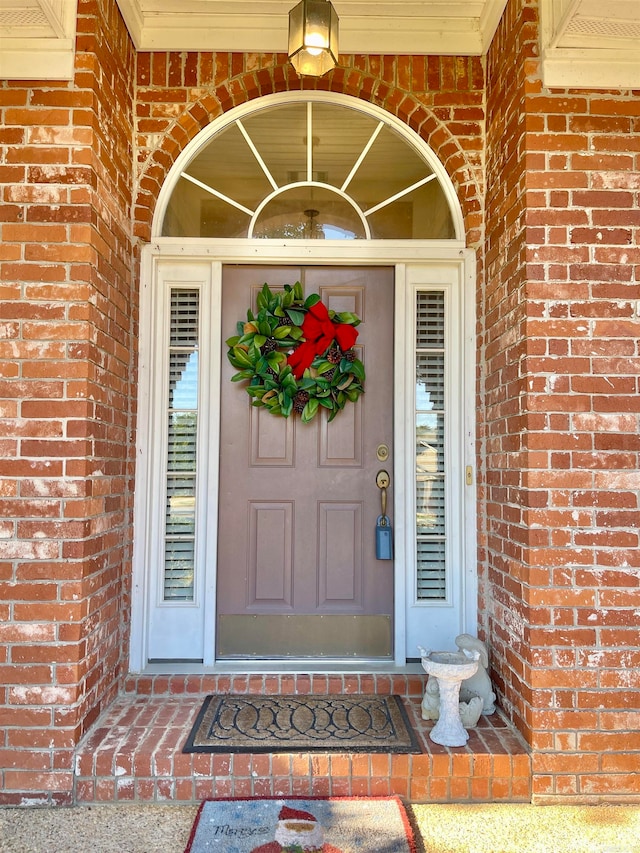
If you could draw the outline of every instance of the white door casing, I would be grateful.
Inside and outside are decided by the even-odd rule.
[[[150,661],[186,661],[202,667],[215,667],[215,614],[218,490],[220,343],[229,334],[220,327],[221,274],[223,263],[332,264],[387,264],[395,266],[394,465],[395,620],[394,657],[398,667],[417,655],[416,646],[451,648],[454,636],[464,630],[475,634],[477,601],[475,491],[475,254],[458,246],[401,241],[319,241],[316,245],[249,240],[177,242],[163,239],[143,250],[141,302],[138,423],[131,649],[130,666],[132,672],[143,671]],[[168,293],[171,287],[194,287],[201,290],[200,311],[207,333],[201,336],[198,449],[196,578],[193,602],[172,603],[162,600],[159,568],[164,508],[164,477],[166,437],[166,347],[168,323]],[[447,426],[447,475],[451,484],[446,499],[448,587],[444,602],[415,601],[415,428],[413,420],[415,384],[415,292],[421,288],[444,290],[447,313],[448,358],[447,365],[448,407],[451,419]],[[469,471],[472,484],[464,485]]]
[[[433,264],[405,265],[404,317],[397,308],[398,338],[401,334],[406,342],[404,370],[400,372],[396,363],[397,384],[404,384],[404,418],[401,445],[408,455],[404,471],[406,502],[403,515],[407,522],[405,530],[406,590],[406,658],[418,657],[418,646],[453,650],[455,637],[462,632],[476,633],[477,571],[476,567],[475,412],[474,378],[475,360],[475,322],[473,278],[463,264]],[[445,594],[442,600],[419,600],[417,594],[416,526],[412,521],[418,514],[413,448],[417,439],[413,415],[416,408],[416,364],[417,294],[441,292],[444,298],[445,342],[444,408],[445,428],[444,454],[445,482]]]
[[[393,451],[395,572],[394,587],[394,653],[397,666],[418,655],[415,646],[450,647],[457,632],[475,631],[477,605],[475,451],[475,254],[465,248],[462,212],[451,180],[432,150],[404,123],[375,105],[336,93],[299,91],[273,94],[239,106],[216,118],[189,143],[176,160],[158,197],[152,228],[152,244],[143,247],[141,273],[139,389],[130,669],[141,672],[151,660],[192,661],[198,666],[213,667],[216,661],[215,639],[220,381],[221,341],[230,334],[220,326],[222,265],[229,264],[348,266],[385,265],[395,267],[394,438]],[[416,150],[438,180],[450,209],[454,239],[404,240],[354,240],[175,238],[160,236],[173,190],[193,160],[217,134],[233,122],[242,122],[256,110],[304,101],[352,108],[387,126]],[[194,583],[192,600],[165,601],[161,579],[167,502],[168,366],[169,293],[172,288],[198,292],[202,324],[199,348],[197,464],[195,492]],[[416,601],[416,426],[413,412],[416,396],[416,293],[423,288],[441,292],[446,320],[445,398],[446,528],[447,590],[440,601]],[[312,179],[313,135],[307,126],[307,181]],[[313,110],[307,105],[307,119],[311,122]]]

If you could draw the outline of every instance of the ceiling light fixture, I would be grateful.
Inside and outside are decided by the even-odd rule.
[[[320,77],[338,64],[338,16],[329,0],[302,0],[289,13],[289,43],[288,55],[291,63],[299,75]]]

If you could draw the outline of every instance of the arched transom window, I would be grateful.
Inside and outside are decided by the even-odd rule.
[[[353,106],[316,97],[286,102],[273,101],[223,122],[201,142],[187,149],[175,168],[173,187],[162,218],[161,235],[168,237],[311,239],[369,239],[454,240],[460,227],[450,186],[439,163],[421,140],[391,116],[369,105]]]

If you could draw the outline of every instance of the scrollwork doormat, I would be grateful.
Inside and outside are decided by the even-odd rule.
[[[421,751],[401,699],[397,696],[361,695],[283,695],[271,696],[237,695],[207,695],[183,749],[184,753],[200,752],[249,753],[317,751],[330,752],[417,753]]]
[[[282,851],[295,851],[299,853],[363,853],[415,853],[416,848],[413,831],[401,801],[397,797],[371,798],[205,800],[199,808],[185,853],[210,853],[216,851],[227,853],[278,853]]]

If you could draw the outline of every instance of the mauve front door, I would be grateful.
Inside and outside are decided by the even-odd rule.
[[[236,321],[245,319],[248,306],[256,311],[256,298],[265,281],[274,291],[300,280],[306,295],[317,292],[328,309],[353,312],[361,318],[356,350],[366,369],[365,393],[354,403],[349,402],[330,424],[322,411],[307,425],[295,414],[288,418],[276,417],[263,408],[253,407],[243,385],[229,381],[235,371],[226,358],[227,346],[223,343],[221,406],[220,495],[217,597],[217,657],[222,658],[387,658],[393,655],[393,561],[376,559],[375,527],[381,511],[381,492],[375,481],[381,468],[392,474],[394,269],[361,267],[272,267],[224,266],[222,290],[222,338],[236,334]],[[392,508],[393,480],[387,495],[387,507]]]

